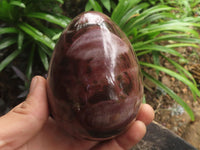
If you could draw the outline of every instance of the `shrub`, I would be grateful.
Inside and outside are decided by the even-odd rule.
[[[34,56],[36,52],[38,53],[45,70],[48,70],[48,57],[51,56],[53,49],[55,45],[54,37],[57,33],[62,31],[67,25],[70,19],[62,15],[62,10],[59,6],[64,2],[61,0],[56,0],[58,1],[50,0],[39,1],[33,0],[0,0],[0,19],[1,23],[0,30],[0,39],[1,37],[0,45],[0,49],[3,56],[0,65],[0,71],[1,71],[18,56],[24,54],[28,60],[23,60],[26,65],[26,76],[30,79],[32,72],[32,67],[34,63]]]

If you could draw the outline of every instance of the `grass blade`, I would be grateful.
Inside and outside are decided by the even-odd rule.
[[[111,10],[111,5],[110,0],[101,0],[101,1],[103,5],[108,11],[109,13]]]
[[[191,90],[193,94],[198,95],[196,96],[200,97],[200,92],[196,86],[188,79],[175,72],[164,67],[159,66],[148,63],[142,62],[139,63],[144,66],[153,68],[166,73],[167,74],[173,77],[174,77],[190,87]]]
[[[46,35],[49,37],[53,37],[56,33],[56,31],[54,31],[58,29],[53,29],[52,29],[47,26],[46,26],[38,20],[34,19],[32,19],[35,24],[37,25],[37,29],[44,32],[42,33]],[[59,28],[58,30],[60,30]]]
[[[190,78],[193,82],[196,87],[197,85],[197,84],[191,73],[184,68],[180,65],[171,59],[164,56],[164,55],[160,55],[164,58],[174,66],[175,66],[178,71],[179,71],[182,76],[186,77],[186,76]]]
[[[34,57],[35,47],[35,43],[32,47],[32,49],[31,49],[29,57],[27,66],[26,71],[26,76],[28,80],[30,80],[32,72],[32,69]]]
[[[16,38],[11,38],[13,37],[9,38],[10,37],[3,39],[5,40],[0,41],[0,50],[4,49],[16,43],[17,42]]]
[[[49,22],[56,24],[64,28],[68,25],[71,20],[72,19],[70,19],[66,17],[65,16],[65,20],[57,17],[50,14],[45,13],[41,12],[33,12],[28,14],[25,16],[35,18],[42,19]]]
[[[64,1],[62,0],[58,0],[56,1],[62,4],[64,4]]]
[[[161,19],[175,18],[173,17],[175,16],[169,13],[162,12],[160,13],[156,13],[146,17],[146,18],[143,19],[134,24],[135,25],[131,27],[134,28],[141,28],[139,27],[147,25],[155,21],[159,21]]]
[[[129,35],[131,31],[131,29],[135,27],[138,23],[141,27],[142,25],[140,25],[141,23],[142,21],[143,23],[145,19],[145,22],[149,20],[146,20],[147,17],[151,15],[159,12],[162,11],[172,10],[172,8],[164,5],[157,5],[159,6],[155,6],[151,8],[147,9],[143,12],[137,17],[136,17],[127,23],[123,28],[126,34],[127,33]],[[151,21],[150,19],[149,21]]]
[[[20,50],[16,50],[14,51],[2,61],[1,60],[0,67],[0,72],[11,62],[22,52]]]
[[[18,31],[16,28],[12,27],[3,27],[5,28],[0,28],[0,34],[4,34],[13,33],[17,33]]]
[[[91,10],[92,8],[92,7],[89,1],[88,1],[85,6],[85,10],[86,12]]]
[[[140,4],[136,6],[131,9],[123,16],[122,16],[121,20],[119,24],[120,27],[123,27],[125,24],[126,23],[131,19],[132,19],[134,15],[135,17],[137,13],[139,15],[140,10],[141,10],[149,6],[149,4],[147,3],[143,3],[141,4]]]
[[[118,4],[114,10],[111,16],[112,20],[118,24],[120,23],[122,17],[127,13],[130,8],[132,8],[142,0],[120,0],[118,3]]]
[[[141,52],[138,52],[136,53],[137,57],[140,56],[147,54],[152,52],[152,50],[145,50]]]
[[[44,53],[42,49],[39,49],[38,52],[41,60],[46,71],[48,70],[49,64],[47,55]]]
[[[182,47],[190,47],[199,48],[199,46],[195,44],[187,43],[176,43],[174,44],[164,45],[169,48]]]
[[[52,37],[52,40],[58,40],[62,33],[63,32],[60,32],[56,34]]]
[[[194,43],[200,43],[200,39],[195,39],[188,36],[190,35],[186,34],[183,34],[170,32],[170,33],[165,34],[158,37],[156,37],[152,39],[147,40],[143,42],[142,40],[142,42],[138,42],[134,44],[134,47],[139,47],[143,45],[149,44],[160,41],[170,41],[168,40],[179,42]]]
[[[52,56],[52,53],[53,51],[47,47],[47,46],[41,43],[37,42],[38,47],[40,47],[40,49],[44,52],[50,57]]]
[[[188,103],[186,103],[176,94],[170,89],[163,84],[162,83],[151,76],[144,71],[142,71],[143,75],[151,81],[161,88],[173,98],[176,102],[182,106],[189,115],[192,121],[196,120],[195,119],[194,114],[192,110],[187,104]]]
[[[93,9],[95,10],[93,11],[103,12],[101,7],[97,1],[93,0],[89,0],[90,4],[91,4]]]
[[[18,25],[20,29],[27,33],[28,34],[35,39],[35,40],[40,42],[44,44],[48,47],[53,50],[55,45],[55,44],[51,39],[35,28],[25,23],[22,23]]]
[[[134,49],[136,52],[146,50],[150,50],[155,51],[168,53],[173,55],[176,56],[181,57],[179,58],[185,59],[180,53],[173,49],[167,47],[154,44],[150,44],[141,46],[137,47],[139,46],[136,47],[135,45],[133,45]]]
[[[11,1],[10,4],[16,6],[23,8],[26,8],[26,5],[23,3],[19,1]]]
[[[159,66],[160,64],[160,59],[159,58],[160,52],[156,51],[152,51],[152,55],[154,64]],[[158,72],[160,71],[156,70],[157,75],[160,73]]]
[[[158,25],[160,24],[158,24],[154,25],[156,24],[151,25],[148,27],[142,28],[144,29],[139,30],[140,34],[141,35],[138,35],[137,39],[138,39],[146,35],[149,35],[150,33],[159,32],[174,31],[178,32],[179,31],[185,33],[189,33],[197,37],[199,36],[198,32],[197,32],[191,28],[188,27],[189,24],[188,23],[184,24],[181,22],[177,23],[173,23],[168,22],[168,23]]]
[[[191,43],[200,43],[200,39],[198,38],[193,38],[183,37],[181,38],[171,38],[172,41],[182,42]]]
[[[20,31],[18,35],[18,50],[21,50],[23,45],[24,35],[24,33]]]

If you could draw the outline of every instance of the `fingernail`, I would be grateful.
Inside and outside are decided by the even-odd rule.
[[[34,77],[31,82],[30,89],[30,94],[33,90],[34,92],[35,87],[36,88],[38,77]]]

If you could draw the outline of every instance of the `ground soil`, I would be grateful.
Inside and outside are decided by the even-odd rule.
[[[174,78],[162,72],[157,75],[154,70],[146,69],[147,72],[155,77],[160,80],[164,84],[175,92],[191,107],[195,115],[195,121],[191,121],[191,119],[181,106],[177,103],[168,95],[158,88],[152,83],[148,79],[144,79],[146,99],[147,103],[151,104],[155,111],[155,120],[175,133],[183,138],[195,147],[200,150],[200,97],[195,101],[189,88],[181,82]],[[178,51],[189,60],[189,63],[185,64],[183,62],[182,66],[186,68],[192,74],[200,88],[200,49],[194,49],[190,47],[186,47],[184,48],[178,48],[177,51]],[[175,70],[171,64],[164,60],[161,60],[163,66]],[[167,56],[175,60],[177,60],[177,57]],[[150,61],[152,60],[147,60]]]

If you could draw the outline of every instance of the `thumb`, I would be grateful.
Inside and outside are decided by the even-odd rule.
[[[32,79],[32,80],[29,94],[25,101],[18,105],[5,115],[0,118],[0,149],[3,150],[12,150],[17,148],[23,145],[24,144],[35,135],[40,131],[44,124],[47,120],[48,116],[48,108],[46,92],[46,81],[43,77],[37,76]]]

